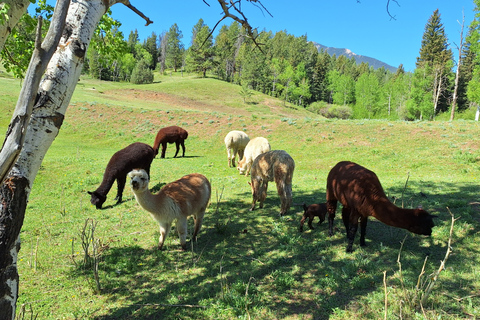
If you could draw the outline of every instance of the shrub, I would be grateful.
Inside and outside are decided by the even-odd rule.
[[[136,65],[132,72],[131,78],[131,82],[135,84],[144,84],[153,83],[154,76],[152,70],[150,70],[146,61],[142,59]]]
[[[310,104],[307,110],[321,115],[327,118],[347,119],[351,118],[353,114],[353,109],[349,106],[344,106],[329,104],[323,101],[317,101]]]

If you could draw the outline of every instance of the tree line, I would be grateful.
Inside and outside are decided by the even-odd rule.
[[[191,39],[187,49],[183,41],[183,34],[176,23],[160,34],[153,33],[141,42],[137,30],[131,31],[126,39],[118,29],[121,24],[109,15],[105,15],[95,33],[89,50],[83,72],[97,79],[113,81],[129,81],[136,84],[153,82],[155,71],[164,74],[168,72],[196,73],[203,77],[210,76],[242,86],[243,90],[255,90],[281,99],[286,103],[293,103],[328,117],[343,118],[373,118],[416,120],[432,120],[440,114],[450,112],[452,120],[455,113],[477,108],[480,97],[480,71],[475,71],[478,64],[478,0],[474,0],[476,15],[470,26],[464,42],[461,38],[461,47],[457,49],[460,56],[455,60],[438,9],[434,11],[426,23],[421,45],[414,72],[405,72],[403,65],[399,65],[395,73],[383,68],[376,69],[364,62],[357,64],[354,57],[330,56],[326,51],[320,50],[305,36],[296,37],[285,31],[276,32],[264,31],[248,34],[236,20],[229,25],[223,25],[214,38],[211,28],[201,18],[191,29]],[[19,29],[26,34],[30,31],[25,22]]]

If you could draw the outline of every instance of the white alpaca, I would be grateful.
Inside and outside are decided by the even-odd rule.
[[[156,194],[152,194],[148,188],[149,178],[145,170],[141,169],[131,171],[128,175],[131,179],[130,184],[138,203],[151,214],[154,219],[159,223],[160,229],[159,243],[158,248],[162,249],[165,240],[169,233],[173,221],[177,220],[176,226],[182,248],[186,251],[187,220],[188,216],[193,215],[194,219],[194,229],[192,240],[194,241],[201,228],[205,211],[211,195],[211,187],[210,183],[206,177],[197,173],[190,174],[166,185]]]
[[[229,132],[226,136],[224,140],[227,151],[228,157],[228,163],[229,167],[235,167],[235,157],[238,152],[239,159],[240,160],[243,158],[244,152],[246,146],[250,140],[247,134],[242,131],[233,130]]]
[[[238,169],[240,174],[245,174],[246,177],[250,172],[252,164],[256,157],[261,154],[270,151],[271,149],[270,145],[267,139],[262,137],[257,137],[250,140],[247,145],[245,149],[243,158],[239,161],[237,169]]]

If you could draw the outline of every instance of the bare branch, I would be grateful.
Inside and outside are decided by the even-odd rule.
[[[133,11],[141,17],[146,21],[146,26],[147,26],[154,22],[152,21],[147,17],[144,14],[131,4],[129,0],[122,0],[124,1],[119,1]]]
[[[386,9],[387,12],[391,19],[392,20],[396,20],[395,16],[392,15],[389,10],[390,5],[390,1],[394,2],[395,3],[400,7],[400,6],[397,0],[387,0]]]

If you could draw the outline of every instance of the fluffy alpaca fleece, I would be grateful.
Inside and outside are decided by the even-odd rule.
[[[194,231],[192,237],[194,242],[201,228],[204,216],[211,194],[211,187],[210,183],[206,177],[197,173],[190,174],[166,185],[156,194],[152,194],[148,188],[149,179],[147,173],[143,170],[134,170],[129,173],[131,187],[135,195],[137,202],[159,223],[160,233],[158,249],[162,249],[164,242],[170,231],[173,221],[177,220],[176,226],[180,241],[183,250],[187,249],[186,243],[187,229],[187,220],[188,216],[192,215],[194,219]]]
[[[433,216],[421,208],[413,209],[407,209],[399,208],[389,201],[375,173],[355,163],[348,161],[343,161],[336,164],[331,170],[327,178],[326,196],[329,219],[329,235],[333,235],[333,222],[338,200],[343,205],[342,212],[342,218],[346,229],[348,242],[346,252],[352,252],[352,248],[359,221],[361,228],[360,245],[365,247],[365,235],[368,217],[371,216],[388,225],[405,229],[417,234],[426,235],[430,236],[434,227]]]
[[[253,162],[251,170],[251,182],[249,182],[252,190],[253,202],[250,210],[253,211],[255,207],[256,201],[259,201],[259,207],[262,208],[267,194],[268,181],[275,181],[277,187],[277,191],[281,201],[281,208],[280,215],[284,215],[289,209],[292,202],[292,180],[295,167],[295,163],[291,156],[286,152],[282,150],[273,150],[259,155]]]
[[[145,169],[148,174],[150,171],[150,167],[154,157],[154,151],[152,147],[144,143],[136,142],[117,152],[112,156],[108,163],[104,173],[101,185],[94,192],[88,191],[91,196],[91,203],[96,206],[97,209],[101,209],[103,204],[107,200],[107,195],[116,179],[117,182],[117,193],[116,197],[117,203],[122,203],[122,196],[128,173],[135,168],[140,168]]]
[[[237,153],[238,155],[238,159],[242,159],[244,155],[244,151],[246,146],[250,140],[248,136],[245,132],[241,131],[234,130],[229,132],[226,136],[224,140],[227,151],[228,159],[228,167],[235,167],[235,159]]]
[[[185,155],[185,146],[184,142],[188,137],[188,132],[184,129],[180,127],[176,126],[171,126],[160,129],[156,136],[154,143],[153,148],[155,152],[155,156],[158,154],[160,145],[162,145],[162,149],[161,158],[165,158],[165,155],[167,147],[167,143],[171,144],[176,143],[176,152],[173,158],[177,157],[179,151],[180,145],[182,148],[182,157],[186,156]]]
[[[239,161],[237,169],[238,169],[240,174],[245,174],[246,177],[250,172],[252,164],[256,157],[261,154],[271,150],[271,147],[267,139],[262,137],[256,137],[249,141],[245,148],[244,154],[243,158]]]

